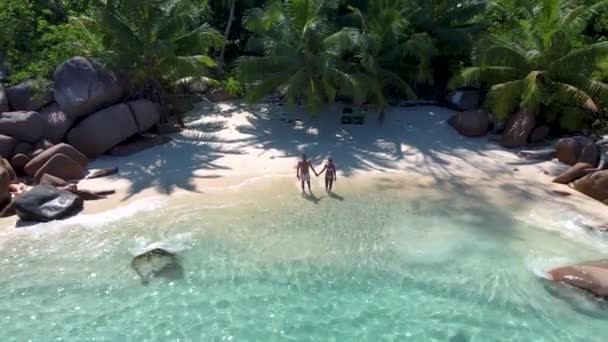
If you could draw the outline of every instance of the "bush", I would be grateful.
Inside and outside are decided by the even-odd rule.
[[[240,97],[244,96],[245,92],[245,88],[243,84],[235,77],[231,76],[223,82],[223,86],[227,93],[231,95],[231,96]]]
[[[9,59],[9,64],[13,72],[10,78],[10,83],[15,84],[27,79],[48,79],[52,78],[55,68],[64,61],[76,55],[87,56],[93,54],[89,47],[88,38],[77,22],[70,22],[58,25],[54,25],[43,19],[38,19],[37,28],[37,35],[40,37],[33,43],[35,52],[18,54]]]

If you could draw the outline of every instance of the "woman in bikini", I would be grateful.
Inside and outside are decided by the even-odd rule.
[[[332,158],[329,158],[327,163],[324,167],[318,174],[319,175],[323,174],[325,171],[325,187],[326,191],[331,192],[333,187],[333,182],[337,181],[336,168],[335,164],[333,162]]]

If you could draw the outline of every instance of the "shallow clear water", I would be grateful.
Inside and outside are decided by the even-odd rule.
[[[322,197],[310,202],[284,190],[256,200],[247,197],[203,203],[193,197],[102,225],[83,221],[71,225],[53,224],[20,230],[0,245],[0,341],[380,341],[605,341],[608,330],[608,310],[582,295],[549,286],[539,276],[549,265],[606,257],[598,248],[520,223],[498,208],[491,208],[483,203],[456,203],[454,198],[442,202],[405,199],[397,190],[367,193],[344,192],[341,198]],[[132,256],[151,244],[178,251],[186,276],[181,280],[156,279],[144,287],[129,266]]]

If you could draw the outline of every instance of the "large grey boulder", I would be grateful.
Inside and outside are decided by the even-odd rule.
[[[55,102],[40,111],[40,114],[47,123],[47,130],[45,136],[51,143],[56,144],[63,140],[63,139],[73,124],[74,120],[67,116],[59,107]]]
[[[590,138],[582,136],[577,136],[573,137],[565,138],[560,139],[556,147],[556,156],[560,162],[570,165],[575,165],[576,163],[583,162],[596,166],[599,158],[599,150],[594,140]]]
[[[81,57],[73,57],[57,67],[54,74],[54,95],[55,101],[66,114],[73,119],[90,114],[103,108],[119,101],[124,93],[122,85],[119,81],[115,74],[108,70],[100,63],[94,60]]]
[[[17,142],[15,139],[9,136],[3,135],[0,134],[0,157],[5,158],[9,158],[13,156],[13,152]]]
[[[461,113],[458,113],[452,116],[447,122],[462,135],[468,137],[478,137],[486,135],[488,132],[490,123],[489,114],[483,110],[474,110]]]
[[[119,104],[106,108],[87,117],[67,133],[67,142],[91,159],[99,156],[138,132],[138,126],[127,104]]]
[[[451,107],[462,111],[475,110],[480,107],[481,95],[479,89],[467,88],[461,88],[448,93],[447,98],[446,98],[449,103]]]
[[[501,145],[508,148],[514,148],[524,146],[533,130],[536,122],[534,114],[524,110],[520,110],[511,116],[507,122],[501,140]]]
[[[64,180],[78,180],[84,178],[87,170],[82,165],[62,153],[53,155],[44,165],[42,165],[34,176],[34,182],[40,182],[41,178],[46,174],[60,178]]]
[[[48,184],[40,184],[18,197],[13,201],[16,212],[20,219],[26,221],[45,222],[55,220],[63,219],[76,214],[82,210],[83,206],[83,200],[76,195],[70,192],[58,189]]]
[[[603,171],[598,171],[581,178],[577,180],[573,183],[573,187],[578,191],[582,193],[603,203],[608,205],[608,170],[601,170]]]
[[[108,151],[107,154],[113,156],[127,156],[132,155],[157,146],[165,144],[171,141],[171,138],[166,136],[160,135],[153,135],[147,134],[140,136],[135,136],[120,144]]]
[[[18,111],[16,112],[7,112],[0,114],[0,134],[10,136],[19,140],[31,143],[35,143],[44,137],[46,130],[46,123],[39,113],[30,111]]]
[[[41,153],[36,156],[25,166],[24,170],[29,176],[33,176],[37,174],[40,168],[48,162],[53,156],[57,155],[62,154],[68,157],[80,165],[81,168],[84,169],[88,163],[88,158],[72,146],[64,143],[61,143],[50,148]]]
[[[0,163],[0,208],[3,209],[11,200],[10,190],[9,189],[12,182],[11,178],[12,176],[9,170]]]
[[[566,284],[586,291],[599,298],[608,298],[608,260],[600,260],[574,265],[556,268],[549,271],[550,280]]]
[[[580,178],[588,175],[594,172],[595,170],[593,165],[588,163],[577,163],[562,173],[552,181],[555,183],[564,184],[568,184]]]
[[[40,82],[29,80],[8,88],[6,90],[9,106],[14,111],[36,111],[50,103],[52,101],[53,95],[52,91],[49,85],[44,82]]]
[[[4,89],[1,84],[0,87],[0,113],[7,112],[10,110],[8,100]]]
[[[138,128],[138,132],[142,133],[148,130],[158,123],[160,119],[160,106],[148,100],[144,99],[133,101],[128,103]]]

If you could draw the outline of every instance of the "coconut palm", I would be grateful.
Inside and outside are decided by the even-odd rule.
[[[290,106],[303,101],[315,113],[323,103],[333,103],[338,92],[346,94],[355,99],[360,99],[360,94],[354,77],[346,72],[342,57],[349,51],[353,51],[356,46],[358,31],[347,28],[339,30],[333,25],[338,6],[337,0],[287,0],[270,2],[266,7],[253,9],[246,18],[245,27],[254,33],[250,46],[264,47],[259,56],[248,56],[241,58],[238,64],[238,71],[243,80],[251,84],[248,93],[248,99],[254,101],[278,90],[287,100]]]
[[[479,32],[482,28],[477,19],[483,12],[486,6],[485,1],[465,0],[410,0],[406,2],[406,13],[408,18],[414,27],[416,32],[424,32],[431,36],[435,43],[441,55],[448,56],[452,56],[470,52],[472,48],[472,41],[474,34]]]
[[[517,30],[518,35],[503,39],[497,35],[489,36],[481,41],[476,55],[476,66],[463,69],[461,73],[451,81],[451,86],[480,83],[489,87],[489,92],[486,104],[498,118],[505,119],[518,108],[537,114],[544,114],[548,121],[559,119],[561,126],[568,129],[578,129],[583,122],[583,113],[598,112],[600,100],[608,98],[608,85],[592,78],[592,73],[598,69],[600,61],[608,54],[608,42],[585,45],[581,47],[576,46],[573,39],[584,27],[585,19],[599,6],[608,2],[604,1],[593,6],[573,6],[569,1],[555,0],[544,0],[519,13],[526,17],[518,22],[523,26]]]
[[[366,98],[374,103],[379,107],[381,121],[384,116],[384,109],[387,103],[386,96],[390,93],[396,93],[408,99],[415,99],[416,95],[404,78],[418,82],[432,83],[432,75],[430,71],[430,64],[432,56],[436,53],[432,41],[428,35],[424,33],[414,35],[410,24],[405,17],[403,12],[405,1],[393,0],[377,0],[365,5],[365,13],[358,8],[350,7],[353,15],[351,21],[358,21],[354,24],[362,29],[359,38],[359,47],[355,66],[358,71],[357,77],[360,84],[365,84]]]
[[[248,8],[253,6],[253,4],[257,1],[253,0],[221,0],[217,3],[219,7],[228,11],[228,17],[226,21],[226,25],[224,29],[224,40],[221,47],[218,65],[218,69],[220,74],[224,73],[225,59],[225,55],[227,46],[229,42],[229,38],[232,30],[233,25],[236,19],[235,18],[237,6]]]
[[[221,47],[222,36],[206,24],[198,22],[205,5],[194,6],[191,0],[152,0],[148,1],[130,0],[105,0],[93,17],[88,20],[89,27],[101,36],[101,44],[103,48],[102,59],[106,61],[116,70],[126,75],[130,84],[133,97],[144,97],[164,105],[166,96],[171,92],[176,81],[185,77],[201,77],[207,68],[213,67],[217,64],[207,53],[211,47]]]

